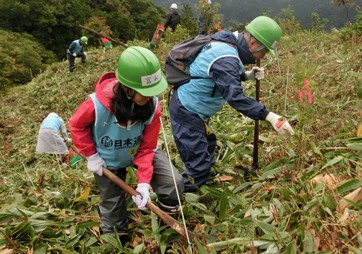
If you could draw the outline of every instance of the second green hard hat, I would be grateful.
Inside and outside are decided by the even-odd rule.
[[[259,16],[250,22],[244,29],[248,32],[256,39],[261,43],[275,56],[275,52],[274,50],[282,35],[282,31],[280,27],[272,18],[265,16]]]
[[[85,43],[86,44],[88,44],[88,38],[86,36],[82,36],[81,39],[81,41]]]

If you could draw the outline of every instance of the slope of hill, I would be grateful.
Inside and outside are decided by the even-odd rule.
[[[54,64],[27,85],[9,89],[7,94],[1,94],[0,123],[0,174],[0,252],[12,251],[16,253],[191,253],[262,253],[359,253],[361,248],[362,203],[361,199],[362,173],[362,139],[361,134],[362,68],[362,46],[359,39],[342,40],[338,32],[330,34],[302,32],[281,38],[279,57],[276,61],[269,56],[261,62],[266,70],[266,79],[261,81],[261,101],[271,110],[290,119],[294,124],[295,135],[286,141],[279,138],[267,122],[260,122],[259,170],[254,172],[244,169],[251,164],[254,127],[253,122],[227,105],[210,121],[218,139],[216,154],[217,159],[212,178],[198,192],[185,194],[186,201],[183,208],[185,221],[181,216],[175,216],[179,223],[183,224],[197,236],[194,242],[189,242],[158,220],[156,215],[149,212],[141,213],[132,207],[132,200],[128,198],[131,242],[124,247],[118,240],[106,235],[100,236],[98,211],[99,193],[92,175],[86,170],[86,164],[82,161],[74,170],[67,164],[60,164],[55,158],[34,154],[38,129],[44,116],[51,111],[59,113],[66,121],[94,89],[95,82],[103,72],[115,69],[118,57],[123,48],[115,47],[110,54],[104,54],[101,49],[89,50],[87,64],[82,65],[78,62],[74,73],[69,73],[66,61]],[[165,94],[160,97],[162,103],[165,137],[160,133],[160,146],[164,151],[167,144],[172,161],[182,171],[182,164],[172,141]],[[155,51],[162,63],[171,45],[164,41]],[[247,95],[254,97],[254,82],[245,82],[243,87]],[[133,171],[130,167],[127,182],[134,183]],[[148,46],[147,42],[135,41],[128,44],[134,44]]]
[[[304,28],[310,28],[311,24],[311,13],[314,12],[319,14],[321,21],[326,17],[329,21],[327,28],[332,27],[341,28],[348,22],[354,22],[356,14],[355,8],[344,7],[333,4],[331,0],[321,0],[317,1],[313,0],[305,0],[301,1],[297,0],[270,1],[260,0],[248,1],[232,0],[213,0],[212,3],[220,3],[221,5],[219,12],[224,15],[223,27],[227,27],[232,24],[237,23],[245,23],[264,13],[269,13],[273,17],[278,14],[283,9],[290,7],[294,11],[294,15],[298,21],[302,24]],[[153,0],[151,1],[162,6],[167,9],[168,9],[171,3],[175,2],[180,5],[179,9],[181,9],[184,4],[189,4],[193,9],[198,1],[182,0],[177,1],[169,0]],[[361,4],[362,0],[358,0],[354,2]]]

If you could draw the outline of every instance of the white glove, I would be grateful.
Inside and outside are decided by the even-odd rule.
[[[279,134],[285,139],[289,138],[292,135],[294,135],[294,132],[288,121],[284,119],[282,119],[282,117],[272,112],[269,112],[266,118],[266,120],[270,122],[273,127],[277,132]]]
[[[87,56],[87,53],[85,52],[82,53],[86,56]]]
[[[71,54],[75,57],[78,55],[75,53]]]
[[[251,71],[246,71],[245,74],[248,80],[252,80],[255,79],[259,80],[264,79],[264,68],[257,67],[253,67]]]
[[[141,195],[132,196],[133,201],[134,201],[140,210],[146,210],[147,208],[146,206],[148,201],[150,200],[150,192],[149,194],[150,185],[147,183],[139,183],[137,186],[136,191]]]
[[[100,176],[102,176],[103,172],[102,170],[102,166],[106,166],[105,162],[104,161],[99,155],[100,154],[96,153],[88,157],[86,157],[87,161],[87,166],[88,170],[99,175]]]
[[[66,143],[71,143],[72,141],[72,139],[70,138],[66,138]]]

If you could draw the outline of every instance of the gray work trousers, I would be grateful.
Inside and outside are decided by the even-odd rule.
[[[100,229],[103,234],[108,233],[114,233],[115,228],[118,233],[124,233],[128,231],[127,207],[126,206],[125,191],[123,190],[106,177],[103,175],[101,176],[94,174],[101,196],[101,201],[99,205],[99,210],[101,221]],[[168,157],[160,150],[158,148],[155,152],[153,163],[154,170],[152,179],[150,184],[153,190],[157,195],[160,202],[169,206],[177,206],[178,204],[177,194]],[[172,164],[172,169],[174,173],[178,191],[182,202],[183,198],[182,194],[184,190],[183,178],[177,169]],[[126,170],[113,171],[117,176],[123,180],[126,178]]]

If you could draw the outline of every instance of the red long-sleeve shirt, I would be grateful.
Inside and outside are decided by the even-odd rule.
[[[79,152],[87,157],[96,153],[96,147],[93,141],[92,128],[95,122],[95,109],[94,104],[91,98],[89,98],[81,104],[69,121],[70,131],[74,145],[78,148]],[[141,143],[136,154],[133,162],[138,168],[136,175],[137,175],[139,184],[140,183],[144,182],[149,184],[152,178],[153,170],[152,162],[154,157],[154,151],[157,146],[158,137],[160,128],[160,120],[161,112],[160,105],[158,102],[155,114],[150,124],[145,125],[141,139]],[[103,74],[96,85],[96,96],[99,102],[110,111],[110,105],[111,99],[114,95],[113,88],[118,82],[114,72],[108,72]]]

